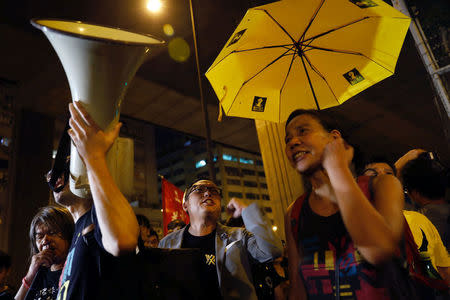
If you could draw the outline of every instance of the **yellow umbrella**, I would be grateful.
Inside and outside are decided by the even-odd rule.
[[[322,109],[338,105],[367,88],[393,74],[398,56],[410,22],[409,18],[381,0],[284,0],[249,9],[244,17],[206,74],[215,92],[226,115],[280,122],[285,121],[290,112],[297,108],[314,109]]]

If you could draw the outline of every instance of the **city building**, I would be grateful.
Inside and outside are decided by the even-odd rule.
[[[228,217],[224,208],[231,198],[237,198],[248,204],[257,201],[267,215],[272,221],[272,225],[276,226],[273,213],[273,207],[269,195],[261,155],[257,153],[252,153],[220,144],[215,144],[213,148],[214,166],[216,182],[222,189],[222,221],[226,221]],[[184,148],[176,150],[158,158],[158,163],[157,172],[178,187],[183,190],[192,182],[199,178],[209,178],[209,173],[207,163],[207,155],[203,140],[193,141],[188,139],[184,144]]]

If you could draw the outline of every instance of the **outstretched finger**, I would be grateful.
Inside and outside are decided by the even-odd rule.
[[[75,101],[74,103],[75,107],[79,113],[85,123],[89,126],[95,129],[100,129],[98,125],[90,115],[84,107],[82,103],[79,101]]]

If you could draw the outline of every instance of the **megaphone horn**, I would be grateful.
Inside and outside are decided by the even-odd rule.
[[[86,109],[92,117],[103,130],[107,130],[115,126],[119,120],[121,104],[130,82],[138,69],[153,48],[163,45],[164,41],[149,35],[140,34],[120,29],[75,21],[48,19],[31,19],[32,25],[43,31],[55,50],[62,64],[69,82],[72,97],[72,101],[81,101]],[[133,152],[133,146],[132,141],[116,141],[107,154],[107,161],[109,169],[119,188],[126,195],[130,195],[133,189],[133,157],[125,159],[122,149],[127,149]],[[70,190],[76,195],[83,198],[90,197],[90,190],[85,166],[77,152],[73,143],[71,147],[70,170]],[[130,173],[125,175],[124,169],[130,169]]]

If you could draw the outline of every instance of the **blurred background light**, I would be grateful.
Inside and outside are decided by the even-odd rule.
[[[172,25],[170,24],[167,24],[163,25],[163,31],[165,35],[169,36],[173,36],[174,34],[174,29]]]
[[[189,45],[183,38],[177,37],[176,37],[169,42],[168,47],[169,54],[172,59],[178,62],[186,62],[190,55],[190,49]]]

